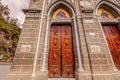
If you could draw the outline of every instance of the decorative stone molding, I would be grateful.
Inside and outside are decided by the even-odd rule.
[[[41,10],[35,9],[23,9],[23,12],[26,13],[41,13]]]
[[[118,23],[118,20],[116,19],[101,19],[99,20],[103,23]]]

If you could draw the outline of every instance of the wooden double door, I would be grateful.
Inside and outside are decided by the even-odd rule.
[[[118,70],[120,70],[120,33],[118,27],[115,25],[103,25],[103,29],[107,40],[108,45],[110,49],[110,51],[112,55],[112,57],[116,67],[117,67]]]
[[[51,26],[50,39],[50,50],[48,63],[49,63],[48,67],[49,71],[49,77],[54,78],[61,78],[59,77],[68,78],[73,78],[74,76],[74,61],[73,52],[72,37],[72,33],[71,26],[69,25],[53,25]]]

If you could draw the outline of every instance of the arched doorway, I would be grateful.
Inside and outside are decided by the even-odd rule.
[[[59,9],[56,9],[52,16],[52,19],[58,20],[58,22],[57,23],[53,23],[51,26],[50,33],[50,43],[49,58],[48,63],[49,63],[48,65],[49,77],[56,78],[61,78],[59,77],[68,78],[73,78],[74,76],[74,54],[72,36],[72,28],[71,24],[67,23],[63,22],[65,23],[59,23],[59,19],[60,20],[70,19],[70,15],[66,10],[62,8],[57,8]]]
[[[105,35],[109,49],[111,53],[113,61],[117,69],[120,70],[120,30],[118,24],[119,23],[111,22],[113,23],[109,22],[104,22],[106,21],[102,22],[102,25],[103,31]],[[107,20],[111,21],[118,17],[118,16],[120,14],[116,13],[116,11],[112,9],[113,10],[109,10],[110,8],[110,6],[104,7],[107,5],[104,4],[100,6],[98,10],[98,16],[101,17],[102,20]]]

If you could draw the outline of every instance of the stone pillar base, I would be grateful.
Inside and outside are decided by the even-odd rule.
[[[115,71],[117,72],[112,73],[112,77],[113,79],[111,80],[120,80],[120,71]]]
[[[75,79],[78,80],[92,80],[91,73],[89,72],[76,72],[75,75]]]
[[[87,72],[76,72],[75,78],[77,79],[75,80],[120,80],[120,71],[113,72],[115,71],[111,72],[113,71],[107,72],[108,71],[104,72],[93,72],[95,73]]]
[[[18,75],[13,74],[9,74],[9,76],[8,74],[5,80],[35,80],[32,78],[35,78],[30,75],[29,75],[25,74],[27,75],[21,74],[16,74]]]
[[[37,72],[35,76],[33,76],[30,74],[23,74],[25,73],[20,74],[16,73],[12,74],[9,74],[7,75],[5,80],[47,80],[48,78],[48,72]]]
[[[34,80],[48,80],[48,72],[40,72],[39,74],[38,72],[36,79]]]

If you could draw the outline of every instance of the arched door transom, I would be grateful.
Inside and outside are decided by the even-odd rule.
[[[70,15],[66,10],[62,8],[59,8],[53,13],[52,18],[53,19],[70,19]]]
[[[113,14],[105,9],[101,8],[99,9],[98,10],[98,16],[103,18],[107,18],[111,19],[115,18]]]

